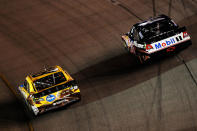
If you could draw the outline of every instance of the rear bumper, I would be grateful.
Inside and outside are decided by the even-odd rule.
[[[70,96],[63,99],[60,99],[53,102],[52,104],[46,105],[41,106],[36,109],[38,109],[38,113],[36,114],[41,114],[47,111],[59,108],[71,103],[78,101],[82,98],[81,97],[80,93],[74,93],[76,94],[71,94]]]
[[[187,41],[182,42],[175,45],[171,46],[170,47],[155,51],[156,52],[151,53],[145,52],[140,52],[143,54],[149,56],[156,56],[160,55],[173,53],[178,52],[185,49],[191,45],[192,44],[191,40],[187,40]],[[169,48],[173,48],[171,47],[175,48],[173,50],[169,50]]]

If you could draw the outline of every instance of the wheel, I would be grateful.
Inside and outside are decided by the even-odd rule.
[[[144,56],[139,55],[138,58],[141,64],[143,64],[145,61]]]
[[[75,93],[77,94],[74,94],[76,101],[80,101],[81,99],[81,94],[79,93]]]
[[[145,54],[140,54],[139,53],[138,58],[141,64],[144,64],[149,58],[150,60],[150,56],[144,55]]]

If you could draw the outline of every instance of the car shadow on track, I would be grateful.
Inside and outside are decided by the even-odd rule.
[[[141,66],[135,56],[132,56],[132,55],[128,53],[125,53],[120,55],[104,61],[92,66],[85,69],[73,75],[76,77],[80,80],[92,78],[99,77],[110,76],[123,74],[133,70],[135,67],[135,69],[141,67],[142,65]]]
[[[93,102],[108,96],[110,96],[119,92],[123,91],[151,78],[158,75],[157,71],[158,69],[158,64],[162,61],[163,65],[162,66],[161,73],[166,71],[180,64],[182,62],[178,62],[174,55],[168,55],[157,57],[155,57],[149,61],[144,64],[140,64],[140,63],[136,58],[136,57],[128,53],[125,53],[97,64],[87,68],[73,75],[78,81],[79,83],[79,87],[81,90],[82,98],[81,102],[78,103],[70,106],[72,107],[70,108],[79,106]]]
[[[109,76],[118,75],[122,75],[130,73],[135,72],[142,69],[147,68],[150,66],[157,65],[161,61],[165,61],[169,59],[170,58],[172,58],[187,48],[192,44],[190,40],[189,42],[185,42],[186,46],[182,46],[177,49],[176,51],[172,52],[165,53],[158,55],[158,54],[153,56],[153,58],[152,58],[143,64],[141,64],[139,60],[135,56],[130,54],[131,53],[125,53],[120,55],[104,61],[97,64],[89,67],[79,72],[74,74],[74,76],[80,80],[92,78]]]
[[[23,123],[27,121],[27,119],[21,106],[18,102],[19,101],[9,101],[5,102],[1,102],[0,105],[0,121],[4,121],[7,123],[5,124],[14,123]]]

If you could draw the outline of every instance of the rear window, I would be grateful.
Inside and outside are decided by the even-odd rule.
[[[31,76],[33,77],[37,77],[45,74],[54,72],[58,71],[58,68],[50,67],[49,68],[45,68],[45,70],[41,72],[37,73]]]
[[[58,72],[53,74],[52,74],[42,78],[35,81],[34,82],[34,86],[36,87],[37,91],[39,91],[47,88],[61,83],[65,81],[67,81],[67,80],[62,72]]]
[[[166,19],[162,20],[156,21],[155,22],[142,26],[140,30],[141,35],[142,39],[144,37],[148,38],[154,36],[156,36],[168,31],[175,30],[173,29],[177,28],[177,24],[176,26],[172,21],[168,20],[164,20]]]
[[[36,98],[39,98],[53,93],[56,92],[61,91],[59,90],[63,90],[72,86],[75,86],[76,84],[77,83],[73,80],[68,82],[67,83],[56,86],[53,87],[45,90],[41,92],[34,94],[35,99]]]

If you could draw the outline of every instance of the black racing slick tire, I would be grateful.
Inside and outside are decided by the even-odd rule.
[[[145,63],[145,60],[143,55],[139,55],[138,58],[140,63],[143,64]]]
[[[76,101],[80,101],[81,99],[81,94],[80,93],[76,93],[74,96],[76,97]]]
[[[140,63],[142,64],[146,63],[149,58],[150,60],[150,56],[148,56],[144,54],[139,54],[138,57]]]

